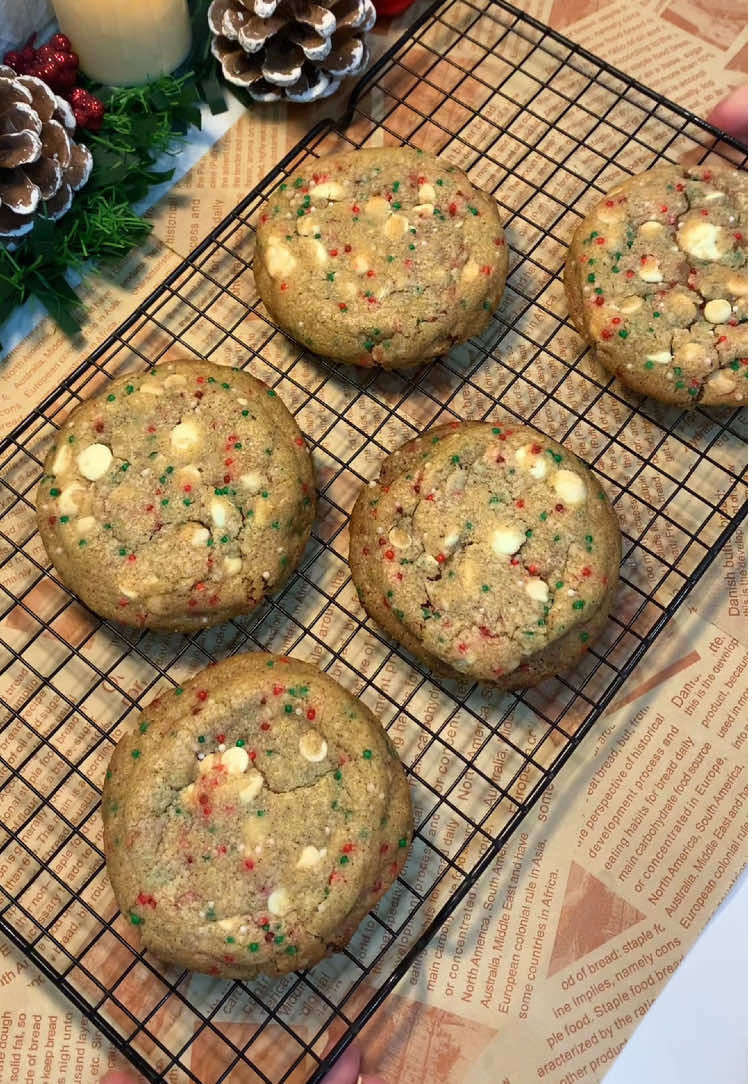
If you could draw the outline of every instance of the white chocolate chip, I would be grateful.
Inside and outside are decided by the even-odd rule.
[[[198,546],[205,545],[211,535],[208,529],[204,527],[195,528],[191,537],[191,544],[194,546]]]
[[[76,521],[75,528],[79,535],[83,535],[95,528],[97,522],[94,516],[87,516],[80,518]]]
[[[709,360],[707,349],[695,342],[689,342],[684,344],[676,351],[675,358],[679,365],[684,366],[694,366]]]
[[[270,912],[277,916],[282,916],[292,909],[293,904],[287,892],[284,888],[278,888],[273,891],[268,898],[267,903],[267,907]]]
[[[623,299],[617,309],[624,314],[631,314],[639,310],[643,303],[643,299],[638,295],[630,295]]]
[[[237,918],[233,917],[222,919],[216,922],[216,926],[224,932],[229,932],[236,928]]]
[[[748,284],[746,276],[737,272],[732,271],[727,274],[726,285],[727,289],[737,297],[748,294]]]
[[[100,443],[94,443],[86,448],[78,455],[77,460],[78,469],[88,480],[95,481],[102,477],[108,469],[113,459],[112,452],[108,446]]]
[[[642,262],[637,275],[645,282],[654,283],[663,281],[663,274],[655,257],[646,257]]]
[[[262,475],[255,471],[251,471],[240,476],[239,483],[252,494],[259,492],[263,484],[263,479]]]
[[[209,507],[211,517],[214,525],[218,527],[222,527],[226,525],[228,512],[230,508],[229,502],[225,501],[223,498],[213,497],[210,502]]]
[[[171,431],[170,436],[170,440],[171,446],[174,452],[181,455],[192,452],[196,448],[200,441],[200,436],[199,429],[193,421],[186,421],[177,424]]]
[[[530,578],[525,585],[525,591],[534,601],[543,602],[547,601],[549,597],[549,591],[547,583],[544,580],[536,578]]]
[[[732,308],[729,302],[725,299],[712,299],[706,303],[703,310],[705,319],[709,322],[715,324],[727,322],[732,313]]]
[[[526,540],[525,532],[516,526],[512,525],[498,528],[492,535],[492,548],[495,554],[499,556],[508,556],[513,554],[519,550]]]
[[[258,795],[262,789],[264,780],[261,774],[255,768],[251,768],[245,773],[244,780],[244,787],[238,794],[238,798],[242,803],[247,804],[253,801]],[[248,843],[248,833],[244,833]],[[256,834],[254,834],[254,841],[256,838]]]
[[[474,281],[478,276],[480,269],[479,264],[471,258],[466,263],[463,267],[460,276],[461,282],[466,283]]]
[[[324,181],[311,188],[308,193],[313,200],[323,199],[336,201],[342,199],[345,195],[345,189],[338,181]]]
[[[316,261],[320,266],[324,266],[328,261],[329,257],[326,249],[320,240],[313,238],[309,238],[301,242],[302,250],[310,256],[312,260]]]
[[[582,478],[572,470],[561,469],[556,471],[553,477],[553,485],[556,495],[567,504],[578,505],[585,503],[587,496],[586,486]]]
[[[715,396],[727,395],[735,390],[737,386],[736,380],[727,372],[719,370],[713,373],[708,379],[706,383],[706,391]]]
[[[386,221],[383,228],[385,235],[389,238],[394,240],[399,238],[406,233],[409,227],[408,219],[405,216],[393,213]]]
[[[420,218],[432,217],[434,212],[434,203],[423,203],[416,205],[413,209],[414,213]]]
[[[435,577],[439,570],[439,564],[433,556],[424,552],[416,559],[416,567],[425,573],[428,577]]]
[[[358,274],[364,274],[369,270],[370,264],[369,258],[364,253],[354,253],[351,260],[351,265],[354,271]]]
[[[301,851],[295,867],[299,869],[309,869],[319,865],[322,860],[326,855],[326,849],[320,849],[312,845],[306,845]]]
[[[697,314],[697,309],[695,303],[688,295],[679,292],[669,294],[666,300],[666,306],[669,314],[679,320],[689,324],[694,320]]]
[[[187,382],[186,376],[182,374],[171,374],[164,381],[164,387],[167,389],[176,387],[185,386]]]
[[[63,444],[57,451],[54,458],[52,466],[52,473],[55,475],[60,474],[68,464],[70,457],[69,445]]]
[[[243,774],[246,770],[250,762],[249,755],[244,747],[232,746],[223,752],[220,759],[220,763],[224,766],[229,775],[236,775]]]
[[[525,466],[533,478],[540,480],[546,477],[549,472],[550,466],[547,456],[533,452],[530,446],[522,446],[515,451],[515,458],[518,463]]]
[[[376,217],[386,216],[390,210],[390,204],[384,197],[374,196],[367,201],[364,207],[364,211],[367,216]]]
[[[459,533],[456,531],[452,531],[446,535],[443,541],[443,550],[445,554],[453,552],[459,541]]]
[[[138,592],[136,592],[131,589],[125,587],[121,584],[118,584],[118,589],[123,596],[127,598],[132,600],[138,597]]]
[[[299,740],[299,749],[300,753],[307,762],[316,763],[323,761],[327,755],[328,747],[327,743],[323,736],[315,729],[311,728],[302,735]]]
[[[236,575],[242,570],[242,558],[235,556],[228,556],[224,558],[224,572],[228,575]]]
[[[423,203],[427,203],[434,204],[436,197],[435,189],[430,183],[422,183],[418,189],[418,199]]]
[[[413,540],[411,535],[404,529],[397,527],[393,527],[389,533],[389,541],[395,548],[402,549],[407,548],[411,545]]]
[[[63,489],[60,495],[57,506],[59,511],[62,515],[75,515],[79,510],[79,506],[75,499],[76,492],[83,492],[83,488],[79,483],[73,482]]]
[[[654,238],[658,237],[665,229],[665,225],[661,222],[656,220],[650,220],[638,226],[637,235],[643,239]]]
[[[318,232],[320,223],[314,214],[308,214],[298,218],[296,224],[296,229],[299,235],[304,236],[309,236]]]
[[[704,202],[714,202],[720,199],[724,198],[724,193],[718,190],[709,190],[704,196]]]
[[[296,266],[297,262],[291,251],[282,243],[269,243],[264,252],[264,264],[271,277],[278,279],[284,278],[291,273]]]
[[[646,360],[652,362],[663,365],[667,365],[672,361],[673,357],[670,351],[663,350],[665,351],[658,351],[652,354],[646,356]]]
[[[149,382],[141,385],[138,390],[140,394],[147,394],[155,396],[160,396],[163,391],[162,385],[154,381]]]
[[[682,223],[677,232],[677,241],[684,251],[695,258],[708,261],[718,259],[722,254],[718,246],[719,228],[712,223],[691,219]]]

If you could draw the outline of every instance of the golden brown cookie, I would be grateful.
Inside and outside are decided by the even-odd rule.
[[[114,380],[103,393],[77,406],[60,430],[46,460],[37,493],[38,526],[49,557],[63,581],[96,613],[134,626],[184,631],[207,627],[251,611],[287,580],[299,563],[309,537],[315,509],[315,489],[311,459],[299,428],[275,392],[246,372],[195,359],[171,362]]]
[[[431,429],[386,458],[377,483],[363,487],[353,510],[350,527],[350,568],[364,609],[390,635],[438,673],[488,682],[507,689],[526,687],[571,667],[605,625],[618,583],[621,543],[616,515],[594,475],[574,454],[535,430],[519,425],[458,422]]]
[[[276,189],[258,221],[254,271],[256,284],[265,305],[280,327],[315,353],[341,362],[392,369],[431,359],[485,329],[501,298],[507,273],[508,253],[495,200],[474,187],[463,172],[448,162],[408,147],[362,150],[313,161]]]
[[[102,804],[106,865],[120,910],[140,932],[143,945],[162,959],[191,969],[234,978],[283,973],[311,965],[347,944],[365,914],[383,895],[403,867],[412,837],[412,813],[409,789],[402,764],[388,736],[366,706],[314,666],[295,659],[258,653],[235,656],[207,669],[150,704],[134,732],[120,739],[106,774]]]
[[[698,166],[661,166],[626,181],[607,194],[588,214],[576,231],[566,261],[564,279],[571,318],[604,367],[636,391],[669,403],[738,406],[747,401],[747,174],[730,168]]]

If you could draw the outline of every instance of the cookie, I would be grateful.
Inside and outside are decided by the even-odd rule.
[[[102,802],[107,868],[119,909],[139,931],[143,945],[161,959],[189,969],[239,979],[308,967],[347,944],[364,916],[394,881],[405,863],[412,835],[411,799],[404,769],[389,738],[368,708],[315,666],[290,658],[259,653],[232,656],[151,702],[136,729],[119,740],[106,774]]]
[[[340,362],[387,369],[416,365],[485,330],[502,296],[508,267],[508,253],[495,199],[475,188],[460,169],[431,155],[406,147],[362,150],[312,161],[276,189],[258,220],[254,266],[256,284],[266,308],[282,329],[315,353]]]
[[[688,406],[699,403],[738,407],[747,400],[747,175],[729,167],[661,166],[628,180],[607,194],[587,215],[576,231],[566,260],[564,280],[571,318],[580,334],[595,348],[596,358],[628,387],[662,401]]]
[[[616,515],[595,477],[574,454],[535,430],[519,425],[455,422],[430,430],[386,458],[377,483],[364,486],[356,501],[350,524],[350,568],[361,602],[373,620],[438,674],[480,680],[508,689],[531,686],[574,665],[606,623],[618,581],[621,541]]]
[[[180,360],[113,380],[101,394],[74,408],[46,458],[37,493],[38,526],[48,555],[63,582],[97,614],[132,626],[190,632],[249,612],[284,583],[299,564],[310,534],[315,508],[314,478],[310,456],[296,423],[275,392],[245,372],[199,360]]]

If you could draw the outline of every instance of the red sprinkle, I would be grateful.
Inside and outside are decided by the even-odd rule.
[[[446,559],[445,555],[441,553],[437,555],[436,559],[439,564],[443,563],[447,560]]]
[[[385,557],[386,559],[391,561],[393,560],[395,555],[393,549],[389,549],[385,551]]]
[[[631,279],[635,276],[635,272],[631,270],[627,270],[625,274],[626,274],[626,278]]]
[[[613,317],[612,320],[612,324],[614,325],[618,325],[622,322],[620,317]]]
[[[563,512],[564,510],[564,506],[560,503],[559,503],[555,505],[555,510],[558,512]]]
[[[197,698],[202,701],[205,701],[208,697],[208,691],[203,689],[197,691]]]
[[[603,329],[601,332],[601,338],[606,341],[612,338],[613,332],[609,329]]]
[[[600,295],[595,298],[595,304],[598,306],[603,306],[605,302],[604,297]]]
[[[316,710],[312,708],[310,708],[309,710],[308,708],[306,715],[307,715],[307,719],[312,720],[316,717]]]
[[[345,253],[349,253],[352,251],[352,247],[349,243],[344,246],[344,251]]]
[[[250,859],[244,859],[244,865],[247,870],[253,870],[255,865],[254,861]]]
[[[521,508],[525,507],[525,502],[523,498],[516,500],[516,507]]]
[[[605,238],[603,237],[599,237],[597,238],[596,239],[596,244],[601,245],[605,244]]]
[[[331,249],[329,253],[330,257],[337,257],[338,255],[338,250],[336,249]]]
[[[131,553],[128,557],[128,561],[131,562],[135,562],[137,558],[135,554]]]
[[[371,278],[375,277],[376,272],[374,270],[370,269],[366,272],[367,278]]]
[[[589,567],[584,567],[582,570],[582,576],[587,578],[591,576],[592,572],[591,568]]]

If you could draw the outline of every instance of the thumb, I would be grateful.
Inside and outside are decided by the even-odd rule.
[[[747,142],[748,128],[748,117],[747,84],[743,84],[724,99],[714,108],[708,118],[709,122],[727,132],[734,137]]]
[[[323,1084],[354,1084],[358,1081],[361,1055],[358,1047],[355,1043],[351,1043],[337,1060],[334,1067],[324,1078]]]

